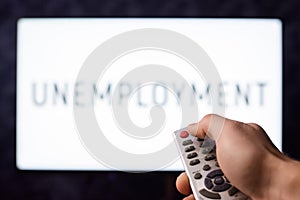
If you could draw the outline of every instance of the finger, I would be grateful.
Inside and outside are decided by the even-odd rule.
[[[251,126],[253,128],[258,131],[255,133],[259,133],[262,137],[264,137],[267,142],[268,140],[268,142],[270,145],[266,147],[272,152],[276,154],[276,155],[281,157],[282,155],[282,153],[280,151],[275,145],[266,133],[264,129],[259,125],[255,123],[247,123],[247,125]],[[268,148],[269,146],[272,148]]]
[[[255,129],[256,130],[260,131],[265,132],[263,128],[257,124],[255,123],[247,123],[247,125],[248,125]]]
[[[183,199],[184,200],[195,200],[194,195],[192,194],[188,196]]]
[[[178,177],[176,181],[176,187],[179,192],[185,195],[187,195],[191,194],[191,191],[189,181],[187,176],[185,172],[184,172],[182,173],[178,176]]]
[[[223,129],[224,124],[228,122],[230,123],[232,120],[227,119],[218,115],[213,114],[209,114],[204,117],[197,123],[189,125],[188,127],[188,131],[193,135],[200,138],[205,138],[203,137],[207,136],[215,140],[217,140],[219,137]]]

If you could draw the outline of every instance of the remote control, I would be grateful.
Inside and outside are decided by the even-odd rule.
[[[241,192],[230,183],[221,170],[216,157],[216,151],[215,144],[214,140],[208,138],[202,139],[193,136],[189,134],[186,128],[184,128],[174,132],[175,140],[186,172],[188,176],[193,193],[196,200],[209,200],[214,199],[237,200],[249,200],[251,199]]]

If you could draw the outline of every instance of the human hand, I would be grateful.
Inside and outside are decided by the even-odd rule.
[[[247,195],[253,199],[285,199],[290,196],[292,200],[294,197],[299,197],[298,192],[300,188],[295,188],[294,184],[299,182],[290,176],[286,176],[286,170],[290,170],[300,177],[300,168],[299,163],[283,155],[273,144],[263,129],[259,125],[252,123],[244,123],[224,118],[216,115],[211,114],[204,117],[199,123],[193,124],[188,127],[189,132],[196,137],[203,138],[207,135],[216,141],[216,153],[218,158],[218,162],[222,170],[231,183]],[[189,195],[184,199],[189,200],[194,199],[189,186],[189,181],[186,174],[182,173],[177,179],[176,184],[177,188],[182,194]],[[214,133],[214,124],[210,125],[212,119],[219,121],[225,121],[219,134]]]

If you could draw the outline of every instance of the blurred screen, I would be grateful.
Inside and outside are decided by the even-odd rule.
[[[220,84],[225,90],[216,91],[221,98],[219,103],[225,107],[224,116],[241,121],[258,123],[264,128],[275,145],[280,149],[282,148],[282,25],[279,19],[211,19],[189,18],[87,18],[83,19],[77,18],[23,18],[18,21],[17,38],[17,142],[16,150],[17,167],[22,170],[113,170],[109,166],[97,161],[85,148],[78,133],[74,118],[74,106],[93,106],[98,124],[110,144],[127,153],[141,155],[157,152],[173,142],[172,132],[189,124],[182,124],[182,111],[173,94],[158,84],[154,83],[140,86],[138,82],[119,81],[125,74],[139,66],[150,64],[158,64],[166,66],[175,71],[183,77],[171,83],[176,97],[195,98],[195,103],[191,100],[189,106],[199,110],[198,119],[213,111],[210,95],[212,88],[185,60],[168,52],[149,49],[143,49],[129,53],[113,62],[97,82],[77,82],[77,76],[85,61],[97,47],[116,35],[129,31],[146,28],[166,29],[182,34],[200,45],[213,62],[221,78]],[[140,140],[122,132],[122,127],[118,126],[112,113],[112,98],[115,94],[116,106],[127,106],[128,114],[132,123],[139,127],[145,127],[151,124],[150,109],[156,105],[162,106],[165,114],[165,121],[159,133],[149,139]],[[169,171],[184,170],[178,155],[176,160],[160,169]],[[124,160],[129,163],[122,170],[148,170],[147,163],[143,164]],[[183,87],[184,79],[191,86],[192,92]],[[89,92],[82,92],[81,87],[90,88]]]

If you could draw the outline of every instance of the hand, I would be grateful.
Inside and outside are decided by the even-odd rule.
[[[300,196],[300,164],[282,154],[273,144],[263,129],[259,125],[252,123],[244,123],[224,118],[216,115],[211,114],[206,116],[198,123],[190,125],[188,129],[191,134],[200,138],[204,138],[207,135],[216,141],[216,152],[219,164],[222,170],[231,183],[247,195],[253,199],[298,199]],[[189,181],[186,174],[182,173],[177,179],[176,186],[179,192],[189,196],[184,199],[189,200],[194,199],[189,186]],[[215,131],[214,123],[210,125],[212,120],[224,122],[222,129]]]

